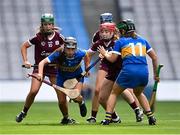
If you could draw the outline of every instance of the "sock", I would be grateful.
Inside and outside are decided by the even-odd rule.
[[[112,113],[106,112],[106,117],[105,115],[106,118],[104,119],[111,121],[112,117]]]
[[[30,108],[28,108],[24,106],[23,111],[25,113],[27,113],[29,109]]]
[[[64,120],[65,119],[68,119],[69,117],[69,115],[67,114],[65,115],[63,115]]]
[[[117,112],[113,112],[112,115],[112,119],[116,119],[118,117],[116,113]]]
[[[92,117],[96,118],[97,112],[98,111],[92,111],[91,114]]]
[[[153,113],[150,111],[146,111],[145,113],[148,118],[153,116]]]
[[[136,108],[138,108],[137,103],[136,105],[135,100],[133,103],[129,104],[134,111]]]

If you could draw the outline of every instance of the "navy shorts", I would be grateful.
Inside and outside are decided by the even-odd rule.
[[[61,75],[57,75],[57,83],[56,84],[61,87],[63,87],[64,82],[69,79],[73,79],[71,78],[67,78]],[[82,82],[83,84],[84,80],[84,77],[80,77],[82,76],[80,75],[77,77],[75,78],[79,81],[77,82]]]

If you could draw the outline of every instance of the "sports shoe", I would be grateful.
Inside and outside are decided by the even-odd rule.
[[[69,124],[73,124],[77,122],[73,119],[68,118],[64,118],[61,120],[61,124],[65,124],[63,125]]]
[[[80,113],[82,117],[85,117],[87,113],[87,109],[85,103],[86,102],[82,103],[79,107],[80,107]]]
[[[156,125],[156,120],[154,116],[152,116],[148,118],[149,125]]]
[[[112,122],[109,120],[105,119],[101,121],[101,125],[108,125]]]
[[[89,117],[87,120],[88,123],[96,123],[96,118],[94,117]]]
[[[134,110],[136,117],[136,122],[141,122],[143,119],[143,111],[139,108],[138,108]]]
[[[121,120],[119,116],[116,117],[118,118],[112,118],[110,122],[111,123],[121,123]]]
[[[26,116],[27,114],[26,113],[22,111],[21,113],[20,111],[20,114],[16,116],[16,122],[18,122],[18,123],[22,121]]]

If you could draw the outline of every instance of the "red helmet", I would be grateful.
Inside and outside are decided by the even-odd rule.
[[[114,32],[115,31],[115,27],[116,27],[115,23],[105,22],[107,23],[104,23],[100,24],[99,30],[102,31],[100,30],[106,29],[110,31],[110,32]]]

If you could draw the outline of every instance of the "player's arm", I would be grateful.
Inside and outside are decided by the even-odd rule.
[[[154,79],[157,81],[159,81],[159,77],[156,76],[158,65],[158,61],[157,56],[154,50],[152,49],[146,54],[148,54],[152,61],[153,69]]]
[[[62,53],[64,49],[64,44],[62,45],[58,48],[51,53],[57,52],[61,52]]]
[[[59,52],[55,52],[49,55],[49,56],[45,58],[41,61],[40,62],[38,65],[38,75],[41,80],[42,80],[43,76],[43,73],[44,67],[46,64],[54,62],[60,55],[60,53]]]
[[[85,65],[87,68],[90,64],[92,57],[95,53],[95,52],[90,49],[88,50],[87,50],[85,58],[84,58],[86,62],[85,61]]]
[[[115,51],[111,51],[109,52],[105,50],[103,46],[99,46],[98,48],[98,52],[105,58],[109,61],[113,63],[114,62],[117,60],[118,56],[120,53],[117,52],[116,54]]]
[[[89,66],[90,64],[90,58],[87,52],[86,53],[86,54],[84,58],[85,71]],[[89,76],[90,74],[91,73],[87,72],[86,76]]]
[[[41,61],[40,62],[38,65],[38,75],[41,81],[42,81],[43,77],[43,73],[44,67],[47,63],[51,63],[50,62],[48,59],[48,57],[47,57]]]
[[[23,61],[23,65],[24,64],[26,68],[30,68],[31,66],[30,62],[28,61],[27,54],[27,48],[29,48],[31,46],[28,41],[27,41],[23,43],[21,47],[21,53]]]

